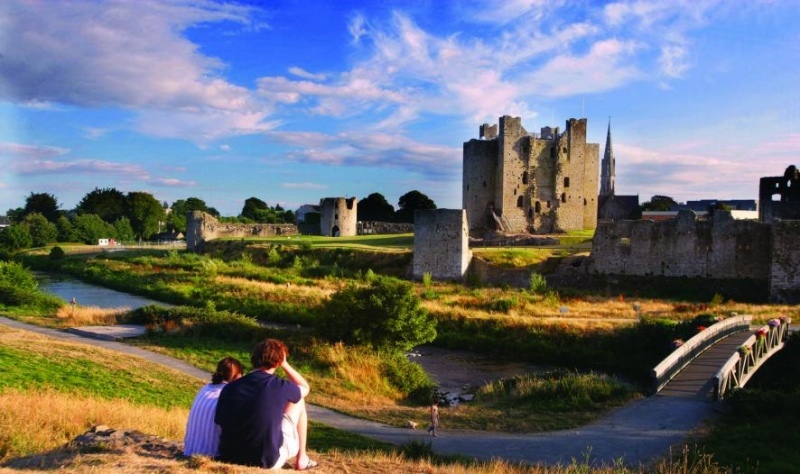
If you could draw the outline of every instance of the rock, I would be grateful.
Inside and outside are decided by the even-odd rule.
[[[70,442],[69,446],[84,452],[113,452],[118,453],[131,452],[166,458],[175,458],[181,456],[183,452],[183,445],[179,442],[167,440],[157,436],[147,434],[134,430],[116,430],[104,425],[96,425],[83,434],[78,436]]]

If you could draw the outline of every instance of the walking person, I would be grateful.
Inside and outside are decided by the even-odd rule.
[[[439,426],[439,403],[438,399],[434,399],[431,404],[429,408],[430,414],[430,424],[428,428],[428,432],[434,437],[438,437],[436,432]]]
[[[316,467],[317,463],[309,458],[306,450],[308,423],[305,399],[310,390],[308,381],[288,363],[288,350],[284,343],[275,339],[267,339],[257,344],[251,355],[253,371],[226,386],[220,394],[215,420],[221,427],[221,434],[218,460],[233,463],[270,469],[281,469],[290,458],[295,457],[295,469],[304,470]],[[282,378],[274,374],[279,366],[289,379]]]
[[[196,395],[189,413],[184,441],[184,455],[188,456],[197,455],[203,455],[213,457],[218,454],[220,435],[220,428],[214,421],[217,404],[221,391],[226,384],[241,377],[243,373],[243,366],[236,358],[226,357],[218,362],[216,370],[212,376],[211,383],[204,385]]]

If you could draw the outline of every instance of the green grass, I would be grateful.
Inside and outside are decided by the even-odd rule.
[[[255,238],[247,240],[257,243],[271,243],[298,247],[309,246],[313,248],[343,248],[368,249],[388,251],[400,251],[413,250],[414,234],[365,235],[342,237],[306,236]]]
[[[157,367],[126,355],[120,354],[112,360],[107,360],[108,356],[92,350],[78,350],[62,346],[56,347],[48,342],[40,342],[41,346],[18,347],[0,346],[0,389],[7,387],[30,390],[39,389],[50,389],[63,392],[87,394],[107,399],[124,399],[137,403],[168,408],[174,406],[189,407],[196,391],[202,383],[194,378]]]

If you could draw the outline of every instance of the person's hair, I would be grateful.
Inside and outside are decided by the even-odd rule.
[[[232,357],[226,357],[219,361],[215,372],[212,376],[211,384],[219,384],[223,382],[230,382],[240,377],[243,373],[243,367],[240,361]]]
[[[271,369],[280,365],[288,354],[288,348],[284,343],[276,339],[267,339],[258,343],[251,354],[251,362],[254,369]]]

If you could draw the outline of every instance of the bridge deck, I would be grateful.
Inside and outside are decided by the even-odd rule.
[[[658,393],[662,396],[686,398],[709,399],[713,397],[711,378],[715,373],[746,340],[752,334],[751,330],[733,334],[719,341],[695,359],[677,375]]]

